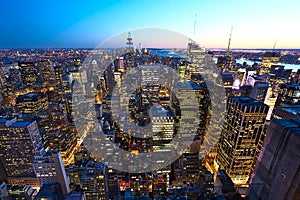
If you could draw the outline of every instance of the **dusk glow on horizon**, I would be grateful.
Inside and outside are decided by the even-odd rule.
[[[22,1],[13,0],[3,2],[0,9],[1,23],[0,48],[93,48],[110,37],[132,30],[146,28],[159,28],[174,31],[191,38],[207,48],[226,48],[231,28],[233,25],[231,48],[272,48],[276,40],[276,48],[300,48],[300,28],[297,24],[297,19],[300,19],[300,12],[298,11],[300,4],[299,0],[292,0],[240,1],[236,0],[222,1],[173,1],[169,0],[161,1],[157,0],[141,1],[136,0],[130,1],[121,0],[117,1],[108,0],[104,1],[81,1],[77,0],[69,1]],[[138,42],[133,34],[134,45],[138,47]]]

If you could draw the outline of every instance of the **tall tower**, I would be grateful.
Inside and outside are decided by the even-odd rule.
[[[259,74],[261,75],[265,73],[270,73],[270,69],[272,65],[278,65],[278,64],[280,60],[280,56],[281,58],[280,52],[276,52],[275,49],[277,41],[278,40],[275,40],[272,51],[266,51],[263,57],[262,64],[261,63]]]
[[[232,33],[233,27],[231,27],[230,37],[229,38],[228,45],[226,53],[226,56],[229,56],[230,54],[230,48]]]
[[[230,55],[230,47],[232,35],[232,31],[233,27],[231,27],[231,31],[230,34],[227,48],[225,56],[222,56],[218,57],[217,63],[217,67],[223,71],[233,71],[234,65],[235,67],[235,62],[236,62],[234,57]]]
[[[224,169],[231,178],[235,185],[242,185],[247,184],[250,178],[264,139],[264,125],[269,107],[261,102],[249,97],[229,97],[227,105],[227,112],[224,126],[221,135],[218,146],[216,161],[219,166],[219,169]]]
[[[195,37],[196,34],[196,29],[197,21],[196,20],[197,16],[197,12],[195,15],[194,28],[194,32],[193,33]]]
[[[126,43],[127,47],[133,47],[133,40],[131,36],[131,32],[128,32],[128,35]]]

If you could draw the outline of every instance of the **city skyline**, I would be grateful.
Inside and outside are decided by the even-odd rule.
[[[3,29],[0,38],[0,48],[93,48],[111,36],[132,30],[148,27],[168,29],[190,37],[207,48],[227,48],[231,25],[233,29],[231,48],[272,48],[276,40],[276,48],[299,48],[298,37],[300,30],[295,24],[297,18],[300,14],[296,10],[300,3],[294,0],[287,1],[260,1],[242,2],[233,0],[224,2],[220,1],[209,2],[193,1],[186,2],[182,1],[102,1],[91,1],[83,3],[78,1],[50,2],[32,2],[12,1],[3,3],[1,14],[2,20],[0,25]],[[137,40],[133,45],[138,46]]]
[[[25,1],[14,0],[3,2],[0,11],[0,121],[0,199],[51,200],[116,200],[168,200],[175,199],[198,200],[208,199],[249,200],[298,199],[300,188],[300,157],[297,153],[300,141],[300,28],[295,25],[300,13],[297,9],[300,5],[296,0],[237,1],[159,0],[144,1],[106,0]]]
[[[76,196],[80,199],[94,200],[119,199],[189,199],[215,199],[221,197],[228,199],[258,199],[254,196],[265,196],[261,199],[272,199],[272,190],[281,184],[278,196],[287,197],[296,197],[299,183],[297,167],[300,160],[289,154],[290,150],[296,152],[299,135],[292,133],[294,146],[288,147],[275,140],[272,145],[281,147],[280,153],[271,153],[274,159],[280,161],[282,156],[291,158],[295,162],[293,170],[284,170],[290,163],[276,162],[275,168],[267,170],[273,174],[267,177],[277,177],[275,185],[263,178],[268,174],[256,167],[258,162],[265,166],[269,163],[260,162],[262,157],[270,158],[268,144],[269,138],[277,124],[271,124],[278,119],[299,118],[300,100],[300,87],[299,50],[286,50],[266,51],[249,50],[232,51],[208,50],[174,32],[155,35],[155,30],[164,31],[160,29],[146,29],[146,33],[140,36],[161,41],[174,41],[180,45],[180,40],[188,42],[186,51],[179,49],[151,49],[132,46],[132,35],[126,32],[102,43],[98,50],[84,49],[2,50],[0,56],[0,166],[1,198],[43,199],[48,197],[67,200]],[[114,45],[114,41],[122,46],[118,49],[105,48]],[[274,135],[285,134],[281,127]],[[300,121],[290,121],[292,129]],[[247,59],[258,62],[248,64]],[[289,69],[292,64],[298,70]],[[262,188],[266,188],[266,192],[260,193]],[[134,35],[139,40],[138,31]],[[281,187],[289,193],[281,192]],[[157,46],[161,43],[148,43]],[[284,167],[279,169],[277,164]]]

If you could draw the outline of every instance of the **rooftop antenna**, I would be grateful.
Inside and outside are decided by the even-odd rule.
[[[273,55],[275,55],[275,49],[277,41],[277,39],[275,39],[273,47],[273,53],[272,51]]]
[[[228,43],[227,51],[226,52],[226,56],[229,56],[230,54],[230,46],[232,34],[233,26],[231,28],[230,35]]]
[[[194,26],[194,32],[193,33],[195,37],[196,34],[196,29],[197,21],[196,23],[197,17],[197,13],[195,13],[195,17]]]

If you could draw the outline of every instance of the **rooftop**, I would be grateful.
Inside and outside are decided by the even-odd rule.
[[[300,107],[278,107],[283,110],[291,113],[295,115],[300,115]]]
[[[66,196],[66,200],[82,200],[84,195],[84,192],[73,192],[71,193]]]
[[[180,90],[203,90],[203,87],[202,87],[195,83],[191,81],[187,81],[185,82],[177,82],[175,83],[175,87],[179,89]]]
[[[290,130],[295,134],[299,136],[300,136],[300,118],[295,118],[293,119],[273,119],[274,123],[277,123],[284,127],[285,127]]]
[[[174,117],[174,115],[170,107],[168,106],[162,107],[164,106],[157,105],[153,105],[152,107],[151,105],[150,111],[152,116],[155,117]]]
[[[29,101],[38,101],[39,98],[43,98],[46,96],[43,93],[39,92],[32,92],[22,95],[18,96],[17,100],[17,104],[18,102]]]
[[[23,121],[19,121],[15,123],[14,123],[10,126],[8,127],[17,128],[26,127],[32,123],[33,122]]]
[[[272,51],[274,52],[267,51],[269,52],[265,52],[264,57],[280,57],[280,55],[281,57],[280,52],[276,52]]]
[[[15,118],[0,118],[0,127],[6,127],[17,128],[26,127],[32,123],[32,121],[17,121],[17,119]]]
[[[267,106],[262,102],[260,101],[247,96],[240,96],[236,97],[229,97],[229,100],[232,100],[239,103],[243,105],[248,105],[248,106],[252,105],[259,106]]]

